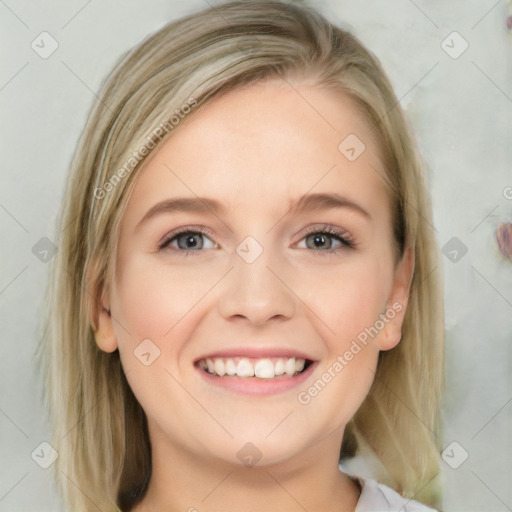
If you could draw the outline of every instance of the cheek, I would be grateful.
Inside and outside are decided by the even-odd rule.
[[[115,325],[122,365],[130,386],[137,399],[148,415],[158,420],[162,418],[162,403],[172,403],[174,407],[179,409],[190,408],[189,398],[172,377],[182,382],[184,369],[189,370],[189,366],[180,367],[178,362],[188,358],[187,366],[191,359],[187,345],[198,323],[202,300],[215,282],[216,277],[215,272],[206,275],[198,274],[197,270],[171,268],[156,262],[151,258],[134,256],[124,265],[113,295],[112,310],[118,321]]]
[[[322,286],[318,286],[318,281],[313,276],[308,280],[310,290],[305,301],[311,309],[322,320],[327,338],[332,339],[335,344],[341,344],[340,348],[367,328],[374,325],[379,316],[384,311],[390,284],[389,274],[385,272],[377,257],[354,258],[348,265],[342,265],[321,280]]]
[[[115,310],[120,322],[126,329],[119,329],[120,343],[126,342],[135,343],[139,342],[146,338],[157,340],[175,324],[178,318],[178,309],[180,304],[177,292],[170,293],[173,288],[173,283],[168,280],[158,279],[150,272],[143,268],[139,268],[135,265],[128,268],[118,287],[118,295]],[[128,336],[126,331],[130,332]]]
[[[322,417],[329,422],[331,430],[347,423],[356,412],[367,395],[374,379],[379,351],[375,341],[377,334],[375,327],[386,301],[389,283],[376,259],[362,260],[332,274],[320,293],[310,293],[306,301],[310,308],[321,321],[314,321],[324,344],[326,352],[318,370],[316,380],[300,390],[296,398],[303,411],[312,417]]]
[[[133,257],[123,268],[112,302],[112,310],[117,321],[116,330],[121,354],[131,352],[144,340],[149,339],[159,347],[163,362],[171,365],[172,361],[168,356],[179,351],[190,336],[197,322],[193,311],[200,310],[201,304],[208,292],[218,280],[217,272],[213,269],[207,272],[198,272],[197,268],[171,268],[146,257]]]

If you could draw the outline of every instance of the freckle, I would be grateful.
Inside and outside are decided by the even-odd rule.
[[[508,30],[512,30],[512,15],[509,15],[506,19],[506,25]]]
[[[496,235],[498,243],[499,248],[502,254],[507,258],[512,258],[512,222],[506,222],[499,225],[496,230]]]

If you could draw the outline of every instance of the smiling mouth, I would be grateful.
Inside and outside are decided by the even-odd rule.
[[[216,357],[212,358],[201,359],[196,363],[198,367],[208,374],[219,377],[237,377],[245,379],[282,379],[294,377],[305,371],[313,362],[306,359],[291,357],[293,358],[256,358],[238,357],[222,358]]]

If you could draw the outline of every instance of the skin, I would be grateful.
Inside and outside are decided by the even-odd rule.
[[[360,492],[357,484],[338,470],[338,456],[344,429],[370,390],[380,350],[389,350],[399,342],[413,268],[413,252],[409,249],[395,267],[390,204],[377,148],[364,119],[347,97],[318,87],[271,80],[228,93],[192,115],[159,148],[138,177],[121,223],[115,282],[101,298],[103,307],[98,309],[97,345],[106,352],[119,351],[127,379],[147,415],[152,449],[153,472],[146,497],[135,507],[135,511],[245,511],[354,511]],[[213,351],[244,346],[297,348],[318,361],[311,377],[297,388],[272,396],[246,396],[208,384],[192,364],[197,358]],[[312,385],[349,349],[353,340],[397,301],[403,308],[306,406],[297,400],[297,394]],[[197,196],[218,199],[226,209],[221,213],[166,212],[136,226],[152,206],[165,199]],[[305,194],[336,191],[368,212],[370,219],[350,208],[333,208],[288,215],[289,203]],[[159,241],[182,226],[206,227],[213,233],[196,239],[199,248],[187,256],[175,240],[168,248],[159,251]],[[356,244],[350,248],[328,236],[318,249],[304,229],[325,224],[344,230]],[[349,161],[337,148],[347,135],[355,133],[367,148],[355,161]],[[152,364],[146,367],[133,354],[137,346],[148,337],[161,351]],[[263,253],[249,265],[235,249],[249,235],[261,245]],[[250,441],[262,456],[253,467],[245,466],[236,453]]]

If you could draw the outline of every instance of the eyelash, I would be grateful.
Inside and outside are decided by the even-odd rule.
[[[357,245],[347,231],[326,224],[325,225],[315,226],[307,229],[301,241],[305,238],[312,234],[326,234],[333,238],[337,239],[343,246],[333,249],[318,250],[313,252],[319,253],[319,255],[326,256],[332,255],[348,249],[354,249]],[[165,236],[159,246],[160,251],[167,249],[170,243],[180,235],[185,233],[195,235],[201,234],[212,238],[213,234],[209,229],[201,227],[187,227],[179,228]],[[179,249],[172,249],[187,256],[192,254],[202,252],[201,250],[185,250]]]

